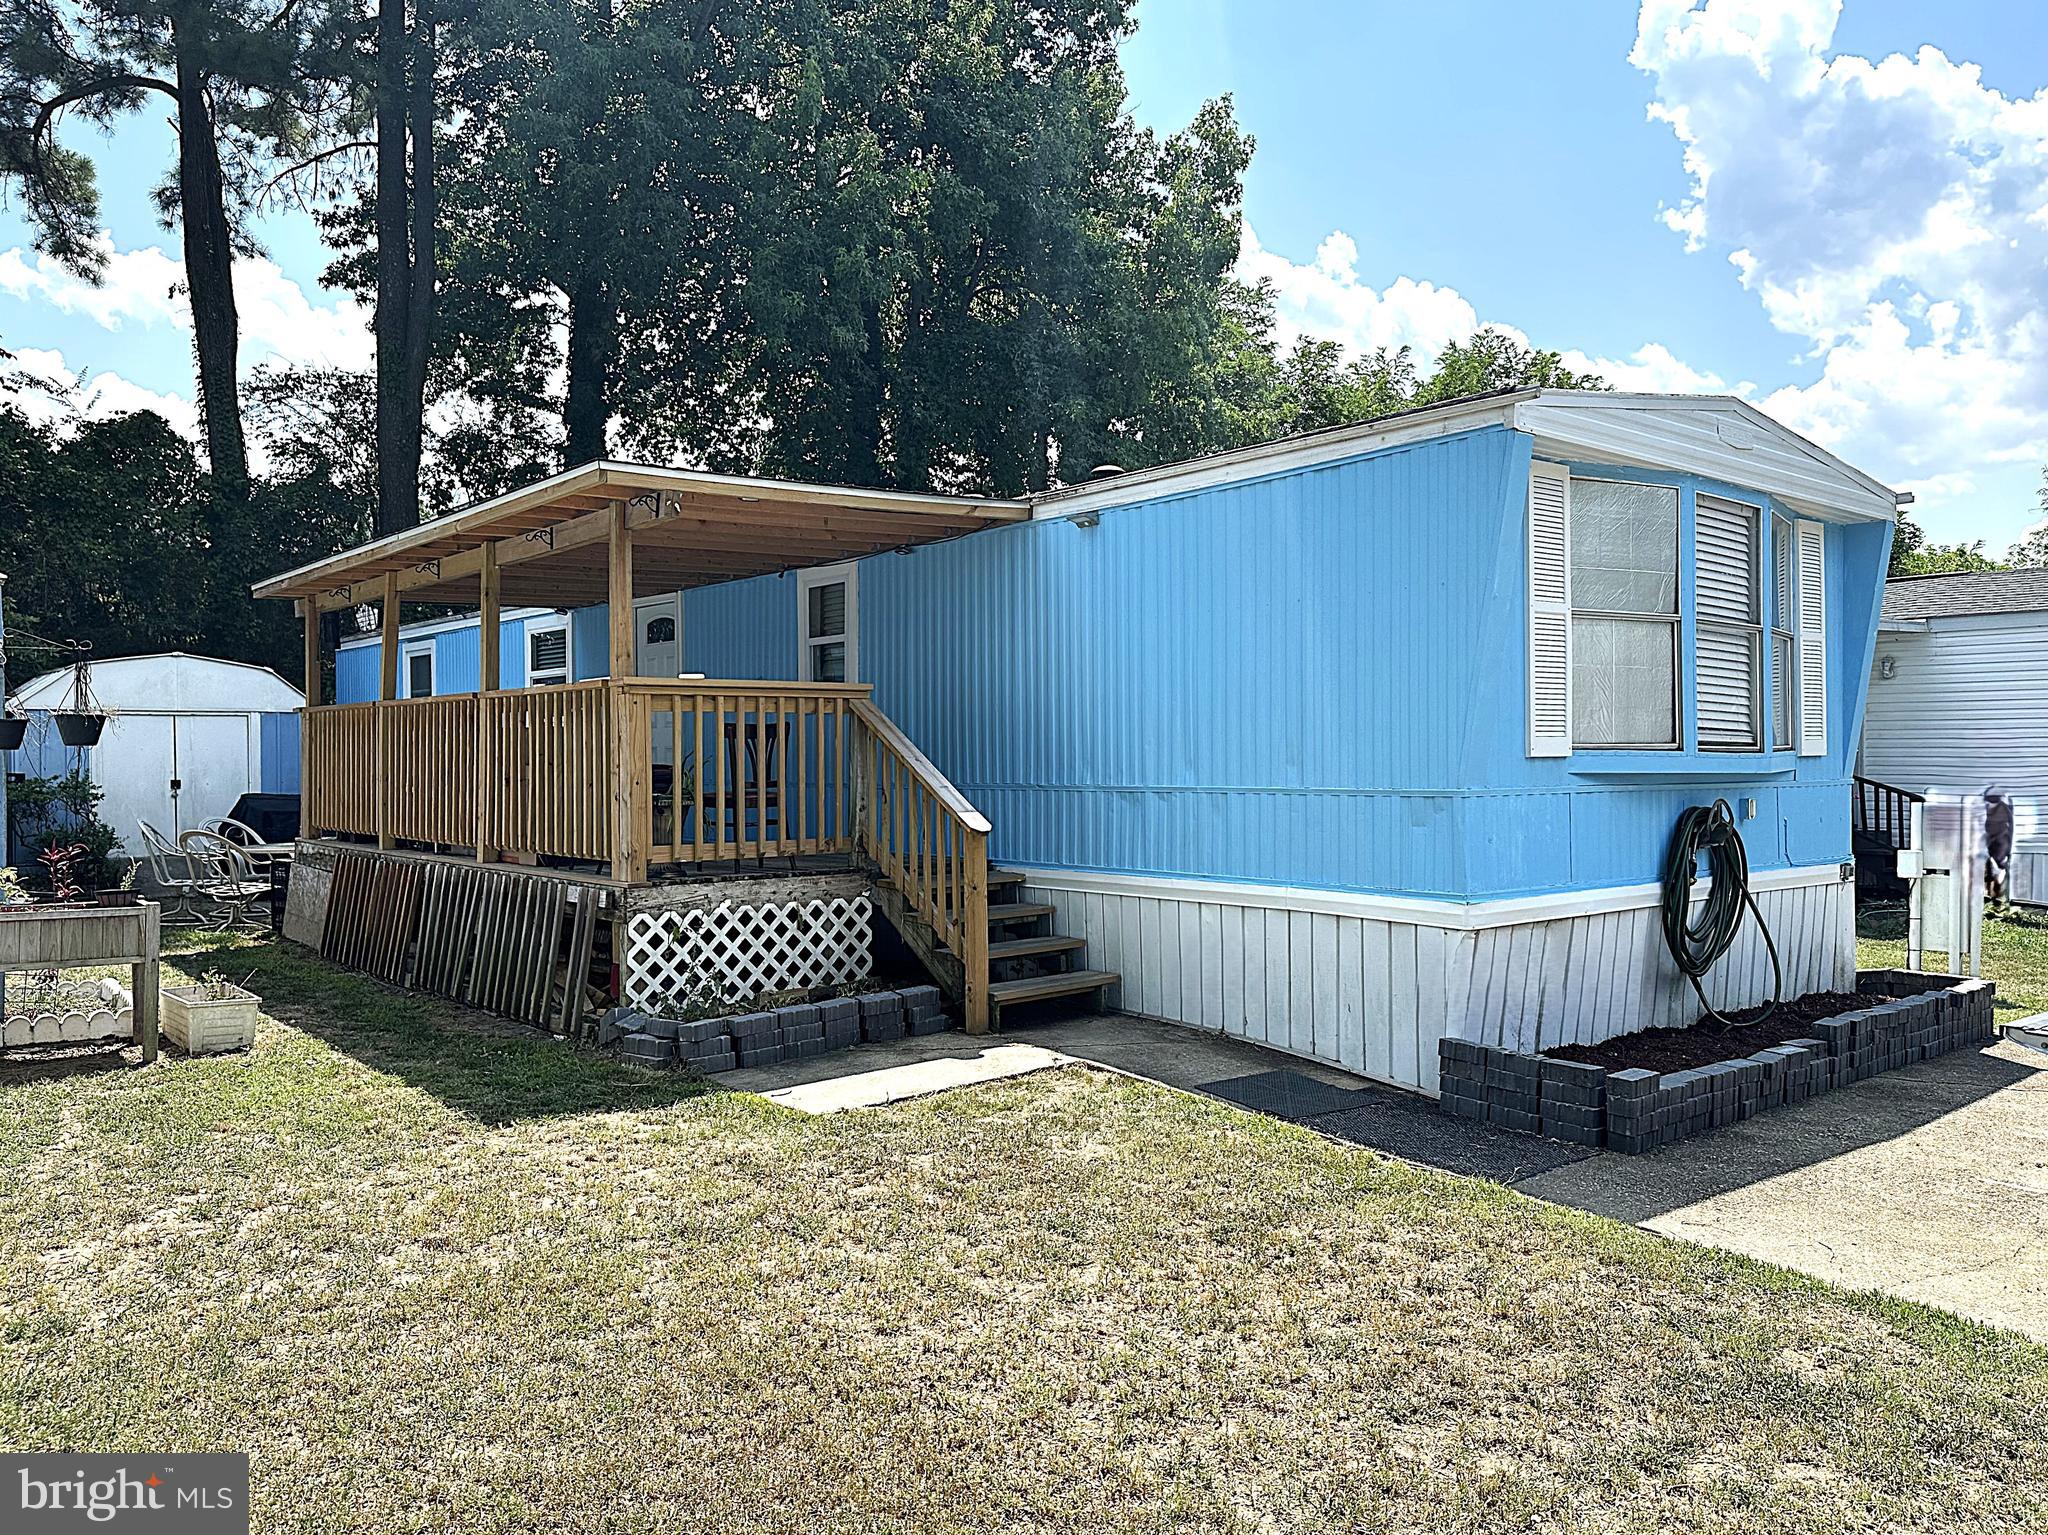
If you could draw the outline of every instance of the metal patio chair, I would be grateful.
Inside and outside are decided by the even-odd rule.
[[[258,873],[242,847],[219,833],[197,829],[182,833],[178,843],[193,863],[204,920],[220,929],[230,931],[268,931],[271,881]]]
[[[161,907],[161,923],[170,926],[193,926],[199,923],[200,880],[189,855],[145,819],[137,822],[146,859]]]
[[[265,846],[265,840],[253,827],[226,815],[203,820],[198,829],[217,834],[240,847],[248,861],[259,875],[268,876],[271,872],[271,867],[278,855],[257,850]]]

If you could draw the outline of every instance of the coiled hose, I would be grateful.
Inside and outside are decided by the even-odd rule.
[[[1682,812],[1673,835],[1662,884],[1661,916],[1665,940],[1675,964],[1691,982],[1707,1017],[1727,1029],[1736,1025],[1707,1002],[1700,979],[1729,950],[1737,935],[1745,905],[1755,919],[1771,960],[1774,980],[1770,1005],[1755,1022],[1765,1021],[1775,1013],[1782,1000],[1782,969],[1775,943],[1750,891],[1746,851],[1727,800],[1717,799],[1711,807],[1691,807]],[[1690,913],[1700,854],[1706,854],[1711,887],[1696,917]]]

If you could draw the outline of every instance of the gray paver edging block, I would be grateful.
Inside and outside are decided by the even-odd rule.
[[[1886,997],[1886,1002],[1815,1023],[1813,1037],[1796,1038],[1743,1057],[1664,1074],[1636,1068],[1614,1070],[1449,1038],[1439,1041],[1439,1106],[1451,1115],[1633,1155],[1774,1109],[1800,1104],[1827,1090],[1995,1038],[1993,982],[1886,970],[1858,973],[1858,991]]]
[[[655,1070],[681,1065],[707,1074],[823,1054],[869,1040],[892,1040],[954,1028],[937,987],[924,985],[728,1016],[681,1023],[617,1006],[599,1018],[598,1046],[628,1064]]]

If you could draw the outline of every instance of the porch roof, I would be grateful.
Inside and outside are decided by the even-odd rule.
[[[1029,503],[809,484],[599,460],[259,582],[252,589],[258,598],[302,599],[323,610],[350,606],[378,595],[375,584],[391,573],[407,601],[461,603],[476,601],[484,544],[496,544],[502,601],[554,607],[601,603],[608,595],[607,539],[612,504],[624,502],[633,549],[632,575],[636,597],[798,568],[944,539],[1029,516]]]

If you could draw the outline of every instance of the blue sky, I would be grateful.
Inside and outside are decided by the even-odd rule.
[[[1469,0],[1427,6],[1330,0],[1139,0],[1139,31],[1124,49],[1135,113],[1162,132],[1183,125],[1203,99],[1228,91],[1259,147],[1247,185],[1247,274],[1275,281],[1283,327],[1363,345],[1408,343],[1426,352],[1477,323],[1503,324],[1630,387],[1735,390],[1888,482],[1916,491],[1919,519],[1936,539],[1984,538],[1996,551],[2042,518],[2034,495],[2048,447],[2048,341],[2032,322],[2048,300],[2048,95],[2048,6],[1956,0],[1938,7],[1877,0],[1678,0],[1545,5]],[[101,157],[105,211],[118,269],[109,287],[93,294],[37,265],[18,217],[0,212],[0,341],[42,365],[90,371],[101,409],[150,402],[190,420],[190,360],[176,280],[176,236],[156,228],[146,198],[170,151],[155,113],[118,133]],[[271,356],[366,361],[360,312],[317,287],[326,256],[308,219],[282,212],[259,225],[270,258],[241,273],[246,367]]]

